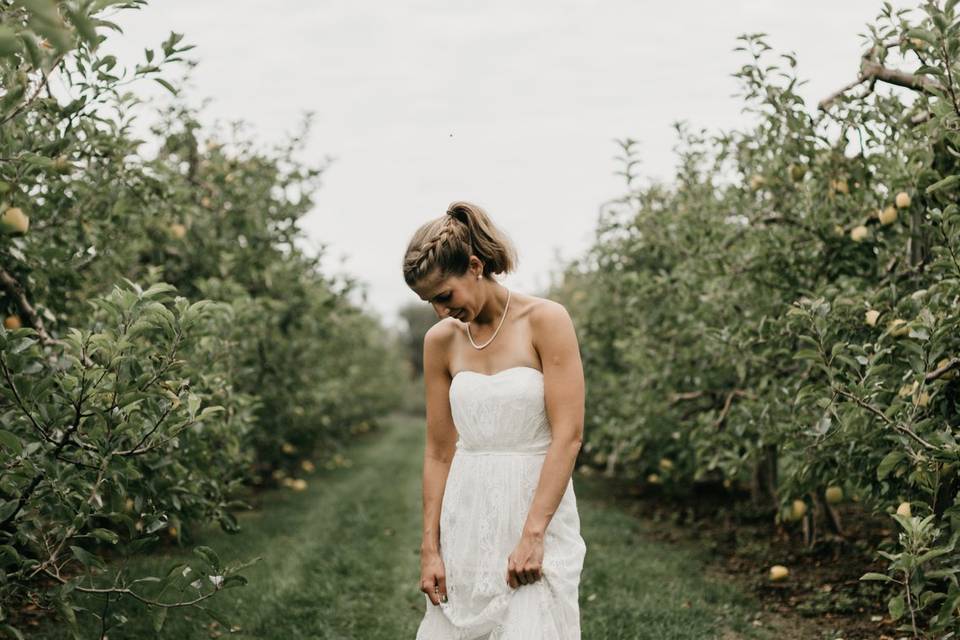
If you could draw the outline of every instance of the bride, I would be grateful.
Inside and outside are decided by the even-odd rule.
[[[513,270],[517,256],[510,242],[478,205],[455,201],[442,216],[419,227],[408,245],[403,266],[405,281],[441,318],[424,337],[424,373],[426,393],[426,442],[423,470],[423,531],[420,587],[427,605],[416,640],[580,640],[578,594],[585,552],[571,475],[582,439],[584,408],[584,378],[574,326],[564,306],[549,300],[511,292],[492,277]]]

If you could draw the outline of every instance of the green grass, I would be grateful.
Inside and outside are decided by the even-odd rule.
[[[351,467],[314,473],[307,491],[276,490],[262,495],[263,508],[240,516],[243,533],[233,536],[209,529],[195,543],[212,546],[225,561],[261,556],[262,560],[245,571],[250,585],[224,592],[212,601],[215,610],[240,629],[232,633],[222,626],[217,629],[226,638],[293,640],[304,639],[412,640],[426,604],[418,588],[423,420],[394,416],[383,433],[371,435],[350,450]],[[584,640],[697,639],[716,637],[725,629],[725,638],[762,638],[743,622],[753,610],[750,601],[727,585],[708,581],[702,575],[703,552],[688,547],[668,546],[645,539],[639,522],[608,499],[602,479],[578,477],[574,477],[587,553],[580,591],[582,628]],[[211,637],[210,616],[195,610],[172,610],[160,637],[180,640]],[[109,639],[157,637],[145,610],[129,605],[124,611],[130,622],[109,632]],[[133,568],[162,572],[188,550],[137,559]],[[64,629],[48,629],[34,637],[51,640],[71,637]],[[97,637],[94,621],[81,619],[87,637]]]

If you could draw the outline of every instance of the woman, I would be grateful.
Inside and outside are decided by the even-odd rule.
[[[478,205],[455,201],[444,215],[419,227],[408,245],[403,265],[405,281],[441,318],[425,335],[424,346],[427,428],[423,475],[423,538],[421,550],[421,588],[428,604],[416,640],[572,640],[580,638],[578,590],[585,553],[571,475],[583,436],[584,380],[575,329],[565,308],[556,302],[511,292],[492,277],[514,269],[516,258],[513,247]]]

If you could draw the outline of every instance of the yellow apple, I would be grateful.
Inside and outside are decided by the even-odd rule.
[[[781,581],[787,578],[789,574],[788,568],[782,565],[775,565],[770,568],[769,573],[769,577],[771,581]]]
[[[19,316],[15,314],[6,317],[3,322],[4,327],[9,330],[14,330],[18,329],[22,327],[22,322]]]
[[[667,458],[662,458],[659,462],[659,466],[661,470],[668,471],[673,469],[674,465],[673,461]]]
[[[956,378],[957,374],[957,369],[956,367],[941,376],[941,379],[947,380]],[[942,358],[937,364],[937,369],[945,367],[951,362],[951,358]]]
[[[660,484],[660,479],[659,475],[655,473],[652,473],[647,476],[647,479],[648,483],[653,484]]]
[[[901,502],[896,511],[897,514],[906,517],[911,517],[911,506],[910,502]]]
[[[850,235],[851,239],[856,242],[860,242],[868,237],[869,231],[866,226],[862,225],[858,225],[851,230]]]
[[[59,155],[53,161],[53,167],[56,172],[62,174],[69,174],[74,168],[65,155]]]
[[[893,336],[901,336],[909,334],[910,329],[905,320],[897,318],[892,320],[888,324],[888,332]]]
[[[839,193],[848,194],[849,192],[849,187],[846,179],[840,179],[832,180],[830,183],[830,189],[835,192]]]
[[[865,322],[870,326],[875,326],[880,315],[880,311],[871,309],[866,311],[865,316]]]
[[[29,219],[19,207],[8,207],[0,217],[0,222],[7,232],[14,233],[26,233],[29,226]]]
[[[900,192],[895,196],[895,201],[896,207],[901,209],[908,208],[911,203],[911,199],[910,195],[906,192]]]
[[[830,504],[836,504],[840,503],[843,499],[843,491],[841,487],[833,485],[835,486],[829,486],[825,491],[825,495],[826,501]]]
[[[878,217],[881,224],[885,225],[890,224],[897,220],[898,214],[896,208],[892,206],[888,206],[879,213]]]
[[[898,392],[898,396],[903,397],[907,397],[913,394],[917,390],[918,386],[918,382],[915,381],[911,384],[904,384]]]
[[[807,510],[807,506],[805,502],[801,499],[795,499],[792,504],[791,512],[791,516],[793,520],[797,520],[801,519],[805,515]]]
[[[170,225],[169,230],[172,236],[178,239],[181,239],[185,237],[187,233],[187,229],[184,224],[178,223],[174,223]]]

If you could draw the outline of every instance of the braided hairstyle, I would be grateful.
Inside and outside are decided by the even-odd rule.
[[[441,277],[462,276],[468,269],[470,256],[475,255],[483,264],[483,276],[487,278],[490,274],[510,272],[515,269],[517,258],[515,249],[507,236],[494,226],[486,212],[479,206],[465,201],[457,201],[450,204],[445,214],[424,224],[416,230],[406,249],[403,262],[403,271],[406,284],[412,287],[439,267]]]

